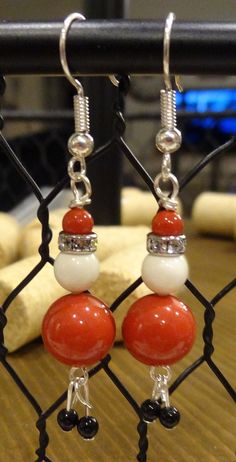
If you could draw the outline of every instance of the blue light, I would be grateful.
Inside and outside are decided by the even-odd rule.
[[[236,133],[236,118],[223,118],[225,119],[221,119],[218,123],[219,128],[221,132],[225,133],[234,134]]]
[[[214,116],[201,119],[197,117],[191,120],[191,125],[205,129],[215,129],[222,133],[232,134],[236,134],[236,89],[226,89],[198,89],[188,90],[183,93],[176,93],[177,110],[184,110],[188,112],[204,113],[209,112],[215,113],[229,111],[235,111],[235,117],[222,117],[222,119],[215,119]]]
[[[229,110],[236,110],[236,89],[209,89],[205,90],[199,89],[189,90],[181,94],[177,93],[176,97],[177,107],[179,109],[184,109],[188,111],[193,111],[201,113],[208,111],[215,112],[221,112]]]
[[[206,117],[208,118],[202,119],[196,118],[192,119],[192,124],[193,126],[202,127],[208,129],[213,129],[216,125],[216,121],[215,119],[211,117]]]

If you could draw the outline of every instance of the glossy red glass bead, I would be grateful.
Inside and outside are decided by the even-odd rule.
[[[89,366],[101,360],[108,352],[112,346],[115,338],[115,324],[113,316],[108,307],[101,301],[95,297],[85,292],[80,294],[69,294],[60,298],[53,303],[44,317],[42,328],[42,335],[45,347],[57,360],[65,364],[76,366]]]
[[[183,232],[184,227],[182,217],[174,211],[165,210],[161,210],[157,212],[152,221],[152,232],[157,235],[164,236],[174,236],[181,235]]]
[[[185,356],[190,350],[194,342],[196,331],[196,325],[195,320],[191,311],[186,305],[174,296],[159,296],[155,294],[151,294],[141,298],[133,303],[124,320],[122,328],[122,332],[125,344],[127,348],[136,359],[145,364],[153,366],[166,365],[170,365],[176,362]]]
[[[90,213],[85,210],[85,209],[77,207],[75,207],[71,209],[64,215],[62,223],[63,230],[65,233],[72,234],[86,234],[91,233],[94,223],[93,219]]]

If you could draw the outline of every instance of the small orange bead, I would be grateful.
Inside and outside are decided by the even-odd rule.
[[[69,294],[60,298],[53,303],[44,317],[42,328],[42,335],[44,344],[47,351],[55,357],[60,362],[73,366],[89,366],[101,360],[108,352],[112,346],[115,338],[115,324],[113,316],[108,307],[101,301],[88,293],[84,293],[78,294]]]
[[[173,211],[163,210],[161,210],[157,212],[152,221],[152,232],[157,235],[162,236],[174,236],[181,235],[183,232],[183,221],[180,215]]]
[[[159,296],[155,294],[151,294],[141,298],[133,303],[126,316],[123,323],[122,330],[123,337],[127,348],[136,359],[145,364],[153,366],[170,365],[176,362],[185,356],[190,350],[195,340],[196,328],[195,320],[191,311],[186,305],[174,296]]]
[[[94,222],[92,217],[91,214],[82,208],[75,207],[73,208],[67,212],[63,218],[62,224],[63,230],[65,233],[72,234],[86,234],[91,233],[92,229],[94,225]]]

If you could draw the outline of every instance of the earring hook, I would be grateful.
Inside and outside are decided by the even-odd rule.
[[[173,23],[176,18],[175,14],[172,12],[170,12],[167,17],[166,19],[164,31],[163,48],[163,72],[165,85],[167,90],[172,90],[172,85],[170,75],[170,45],[171,35]],[[181,82],[180,76],[175,76],[175,83],[179,91],[182,92],[183,88]]]
[[[81,14],[79,13],[73,13],[68,15],[64,21],[63,26],[61,30],[59,43],[60,59],[63,70],[67,78],[71,84],[75,87],[77,91],[79,96],[84,96],[84,92],[83,87],[81,83],[78,79],[74,78],[69,69],[66,53],[66,43],[69,31],[74,21],[78,20],[82,21],[87,19]],[[113,75],[108,75],[109,78],[112,84],[117,87],[119,86],[119,80]]]
[[[170,75],[169,69],[170,65],[170,40],[173,23],[175,19],[175,14],[171,12],[172,13],[169,13],[166,19],[164,31],[163,48],[163,68],[164,80],[167,91],[172,89],[172,87]]]
[[[71,84],[75,87],[77,91],[79,96],[84,96],[84,93],[83,88],[81,82],[73,77],[69,69],[66,53],[66,43],[68,34],[73,22],[77,20],[85,20],[85,18],[82,14],[78,13],[72,13],[65,18],[63,26],[61,30],[59,43],[60,59],[63,70],[65,74],[65,75]]]

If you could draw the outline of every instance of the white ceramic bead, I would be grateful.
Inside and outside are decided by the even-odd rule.
[[[64,288],[69,291],[73,293],[80,293],[84,291],[89,289],[98,277],[99,273],[99,262],[97,258],[94,253],[84,254],[83,255],[60,252],[56,258],[54,264],[54,271],[55,277],[58,283]]]
[[[145,258],[143,262],[142,269],[142,277],[144,282],[150,290],[160,295],[165,295],[174,293],[180,289],[183,285],[188,277],[188,264],[186,258],[182,255],[174,257],[172,256],[164,256],[152,255],[148,254]]]

